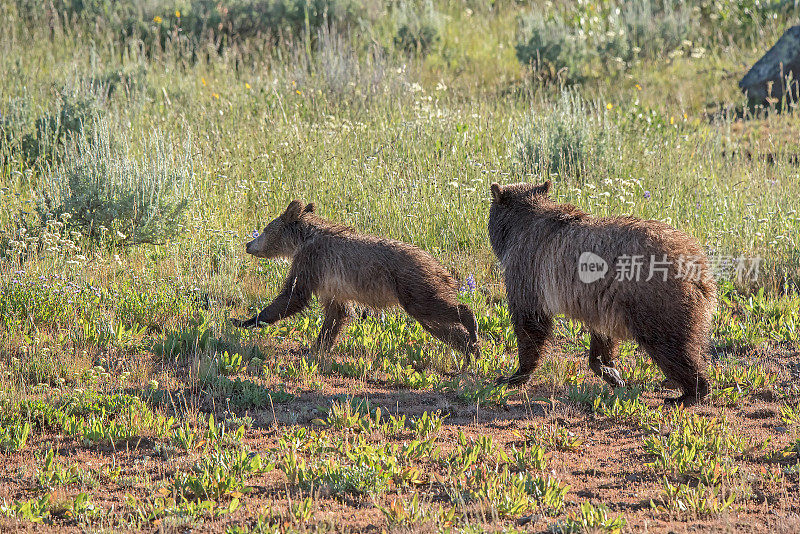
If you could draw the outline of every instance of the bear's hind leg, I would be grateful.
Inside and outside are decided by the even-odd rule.
[[[710,390],[703,357],[702,344],[696,344],[685,338],[677,339],[673,338],[663,339],[658,343],[640,343],[660,368],[668,380],[677,384],[681,387],[683,394],[676,399],[666,399],[666,404],[676,404],[691,405],[706,398]]]
[[[607,336],[591,331],[589,355],[589,367],[595,374],[604,380],[612,387],[625,387],[625,383],[617,370],[613,365],[618,353],[618,342]]]
[[[474,316],[468,307],[452,302],[448,302],[445,298],[431,297],[422,306],[413,301],[400,302],[406,312],[413,317],[432,335],[466,356],[468,365],[472,356],[478,352],[477,341],[477,333],[470,331],[466,325],[471,320],[475,324]]]

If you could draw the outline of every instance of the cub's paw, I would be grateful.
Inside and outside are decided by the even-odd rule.
[[[521,373],[517,372],[512,375],[507,377],[503,376],[498,377],[496,381],[496,385],[506,385],[511,387],[516,386],[522,385],[526,383],[530,377],[530,373]]]

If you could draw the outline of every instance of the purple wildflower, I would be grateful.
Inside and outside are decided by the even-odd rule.
[[[644,195],[643,195],[645,199],[649,199],[651,196],[651,194],[649,190],[645,190],[647,191],[644,191]]]
[[[469,290],[474,292],[476,289],[476,283],[473,275],[469,274],[466,279],[466,284],[469,289]]]
[[[476,283],[473,275],[471,274],[466,277],[465,285],[462,285],[459,289],[459,293],[464,293],[468,291],[474,292],[476,288]]]

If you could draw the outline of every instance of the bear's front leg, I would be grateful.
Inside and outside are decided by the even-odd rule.
[[[247,328],[264,324],[271,324],[297,313],[306,307],[309,303],[315,286],[312,277],[305,271],[293,264],[292,268],[280,294],[256,316],[244,321],[236,319],[230,319],[234,326]]]
[[[519,365],[517,371],[509,377],[500,376],[497,380],[497,384],[503,384],[511,386],[521,385],[525,383],[536,368],[542,356],[546,351],[552,335],[553,323],[551,317],[539,316],[532,316],[515,319],[514,329],[518,342],[518,351]]]
[[[597,332],[591,332],[589,355],[589,367],[595,374],[603,379],[612,387],[625,387],[625,383],[614,365],[614,361],[618,354],[618,341]]]
[[[257,325],[258,321],[259,314],[257,314],[250,319],[244,320],[236,318],[230,318],[231,323],[234,327],[243,328],[250,328]]]
[[[327,352],[334,346],[342,330],[348,323],[354,314],[353,308],[351,304],[347,302],[344,303],[333,301],[325,303],[325,318],[321,329],[313,347],[313,352]]]

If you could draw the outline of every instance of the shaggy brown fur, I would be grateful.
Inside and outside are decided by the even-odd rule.
[[[712,316],[716,306],[716,289],[705,254],[694,238],[659,221],[622,217],[596,218],[571,205],[556,204],[548,196],[550,181],[538,186],[529,184],[491,185],[492,197],[488,228],[491,244],[504,269],[508,300],[518,341],[519,367],[515,374],[499,381],[513,385],[524,383],[535,369],[551,340],[554,315],[561,314],[582,321],[591,332],[589,363],[591,370],[614,387],[624,385],[614,365],[620,339],[633,339],[649,354],[668,378],[681,386],[683,394],[676,402],[689,403],[705,397],[709,392],[705,359]],[[587,251],[607,262],[608,270],[603,277],[588,283],[581,279],[579,259]],[[618,279],[620,262],[635,256],[641,256],[641,277]],[[690,260],[697,270],[687,270]],[[652,266],[654,275],[649,281]]]
[[[433,335],[466,355],[468,360],[479,353],[476,320],[470,308],[457,302],[457,283],[444,267],[431,256],[418,248],[402,242],[360,234],[348,227],[327,221],[315,215],[313,203],[304,207],[297,199],[290,203],[285,212],[267,225],[262,234],[247,244],[246,251],[258,257],[271,258],[283,257],[292,259],[292,264],[281,293],[257,315],[246,321],[233,320],[235,326],[250,327],[262,323],[273,323],[300,311],[307,306],[313,293],[318,296],[325,311],[324,323],[315,344],[315,350],[328,351],[335,343],[341,331],[353,314],[352,303],[359,303],[375,309],[382,309],[399,304],[427,330]]]

